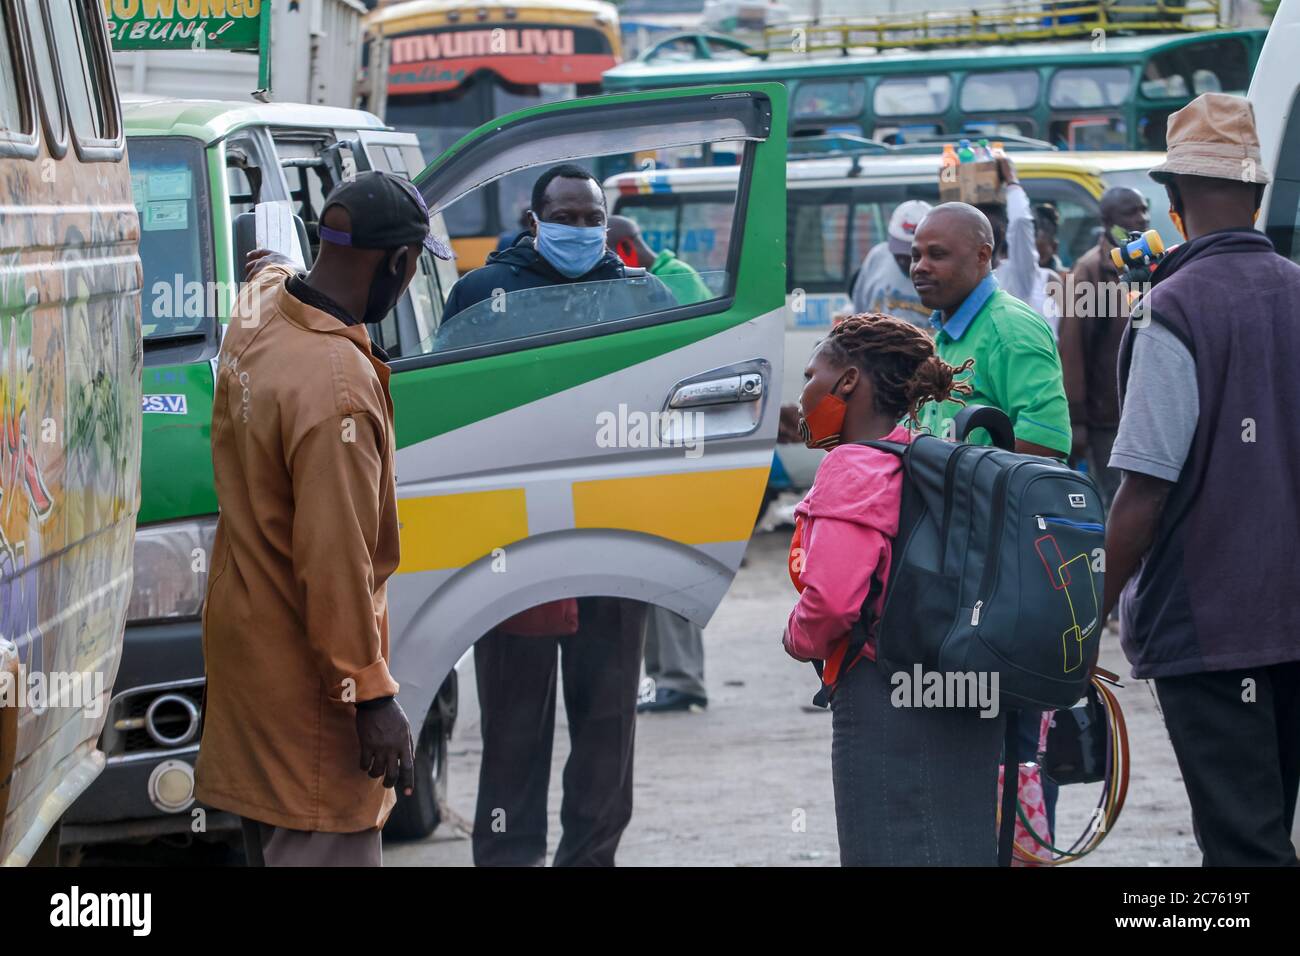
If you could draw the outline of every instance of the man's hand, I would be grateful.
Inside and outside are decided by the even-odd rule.
[[[406,716],[394,698],[388,698],[383,702],[361,702],[356,707],[356,724],[360,750],[360,769],[373,778],[383,777],[383,787],[392,788],[400,780],[403,795],[411,796],[414,784],[414,755],[409,723]]]
[[[257,249],[247,253],[245,267],[245,280],[250,281],[265,267],[271,265],[281,265],[296,271],[297,265],[290,257],[267,249]]]
[[[1003,183],[1007,185],[1018,184],[1018,179],[1014,165],[1009,157],[1004,155],[996,159],[997,166],[1000,178]]]

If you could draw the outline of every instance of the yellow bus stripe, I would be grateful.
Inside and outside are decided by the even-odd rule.
[[[461,568],[498,548],[526,538],[529,530],[525,490],[521,488],[506,489],[398,500],[398,513],[401,532],[401,560],[398,573]]]
[[[576,528],[617,528],[653,534],[686,544],[699,544],[747,539],[751,534],[763,488],[769,476],[768,468],[744,468],[650,476],[573,482],[574,519]]]

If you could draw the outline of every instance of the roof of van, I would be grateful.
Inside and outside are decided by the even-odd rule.
[[[603,82],[607,89],[635,88],[640,81],[653,80],[655,85],[694,83],[746,82],[758,79],[783,79],[807,76],[851,76],[872,73],[942,71],[973,66],[1002,70],[1045,63],[1057,64],[1064,62],[1116,65],[1126,61],[1139,61],[1149,50],[1230,37],[1264,36],[1261,30],[1195,31],[1179,35],[1106,36],[1104,55],[1099,56],[1091,39],[1068,40],[925,50],[894,50],[877,53],[852,52],[847,55],[836,52],[819,55],[774,55],[767,57],[707,59],[667,63],[627,61],[605,72]]]
[[[869,183],[935,177],[941,157],[936,153],[892,156],[865,155],[860,158],[858,174],[850,177],[853,160],[849,156],[791,161],[787,163],[787,183],[793,186],[801,182],[850,181]],[[1028,151],[1013,153],[1012,158],[1017,170],[1036,175],[1059,173],[1078,175],[1097,175],[1128,170],[1146,170],[1163,161],[1165,153],[1148,151]],[[732,165],[621,173],[607,179],[603,187],[624,192],[651,193],[704,190],[714,187],[734,188],[740,166]]]
[[[127,94],[122,97],[124,126],[128,135],[164,135],[187,136],[202,140],[205,144],[220,140],[239,128],[266,125],[300,128],[382,129],[389,128],[374,114],[360,110],[318,105],[289,103],[263,103],[196,99],[181,99]]]

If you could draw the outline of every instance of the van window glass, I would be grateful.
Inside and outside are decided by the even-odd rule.
[[[791,265],[791,280],[796,288],[825,283],[843,284],[846,278],[845,271],[849,207],[846,199],[837,198],[820,202],[794,205],[790,210],[789,219],[790,232],[788,246]]]
[[[140,256],[143,268],[142,319],[146,339],[203,330],[211,316],[223,313],[213,281],[210,211],[202,147],[198,141],[175,137],[132,137],[130,145],[132,194],[140,222]]]
[[[31,47],[39,84],[39,92],[50,138],[59,143],[64,142],[66,133],[65,120],[59,103],[58,86],[54,71],[49,37],[45,27],[45,21],[41,0],[25,0],[26,15],[31,35]]]
[[[615,213],[633,218],[637,222],[643,238],[652,250],[672,249],[679,250],[679,219],[681,206],[700,201],[697,195],[685,193],[676,196],[620,196],[614,207]]]
[[[681,302],[664,280],[648,274],[640,277],[547,285],[507,292],[504,296],[485,298],[453,316],[448,316],[433,337],[430,351],[444,351],[519,339],[546,333],[603,324],[674,308]],[[726,287],[726,274],[700,273],[696,276],[710,291]],[[682,282],[673,281],[680,295]]]
[[[1244,96],[1249,86],[1251,72],[1246,45],[1242,40],[1227,39],[1183,46],[1151,57],[1143,66],[1139,86],[1142,96],[1153,99],[1174,98],[1191,98],[1207,92],[1222,92]]]
[[[700,271],[716,273],[725,270],[729,249],[732,218],[734,213],[734,199],[723,201],[705,201],[682,203],[680,219],[680,237],[674,246],[660,248],[671,248],[674,253]]]
[[[1035,70],[976,73],[968,75],[962,85],[960,97],[960,108],[963,112],[1028,110],[1038,103],[1040,78]]]
[[[1127,150],[1127,122],[1121,117],[1106,115],[1085,115],[1052,119],[1049,130],[1049,140],[1063,150]]]
[[[424,159],[430,163],[463,136],[478,126],[480,115],[498,115],[490,111],[491,77],[482,73],[452,90],[424,96],[406,96],[389,100],[386,112],[386,122],[400,130],[412,132],[417,136]],[[488,228],[488,187],[471,192],[442,212],[452,237],[480,235]]]
[[[539,210],[544,222],[590,228],[611,211],[635,221],[643,244],[627,243],[617,252],[605,248],[578,278],[567,281],[555,265],[562,264],[561,251],[548,256],[528,236],[513,244],[482,270],[470,270],[453,286],[436,331],[413,351],[438,352],[511,343],[543,334],[583,329],[599,335],[602,326],[628,319],[664,315],[664,322],[681,315],[680,309],[731,294],[733,235],[736,224],[734,189],[690,197],[660,193],[597,197],[592,189],[587,205],[568,206],[556,219],[554,209]],[[522,204],[531,205],[532,186],[547,169],[539,166],[508,174],[516,200],[515,219]],[[579,158],[574,165],[594,170],[596,160]],[[587,250],[576,247],[569,251],[582,258]],[[630,275],[623,271],[628,264],[638,268]],[[515,238],[517,225],[507,231]]]
[[[85,7],[74,0],[49,0],[53,32],[63,79],[65,96],[73,127],[81,138],[107,139],[110,134],[107,128],[101,75],[97,69],[90,24],[86,21]]]
[[[796,119],[856,119],[862,114],[865,101],[865,82],[859,79],[833,81],[805,81],[799,85],[794,95],[793,112]]]
[[[879,116],[930,115],[946,112],[951,102],[951,79],[945,75],[931,75],[882,79],[876,86],[873,98],[874,113]]]
[[[7,3],[0,3],[0,130],[27,133],[31,132],[23,110],[23,100],[19,93],[20,78],[15,66],[22,58],[17,52],[11,32],[11,16]]]
[[[1049,104],[1053,109],[1114,107],[1126,102],[1130,85],[1130,70],[1125,67],[1106,67],[1102,68],[1059,69],[1052,77],[1049,88]]]

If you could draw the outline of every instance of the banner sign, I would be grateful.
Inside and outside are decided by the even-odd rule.
[[[166,50],[197,49],[259,51],[263,43],[265,28],[269,28],[271,0],[102,0],[113,48],[118,51],[160,49]]]
[[[617,64],[607,41],[597,30],[520,25],[509,27],[451,27],[390,37],[389,94],[425,93],[453,89],[482,68],[496,73],[509,82],[527,85],[541,83],[598,84],[604,71]]]

